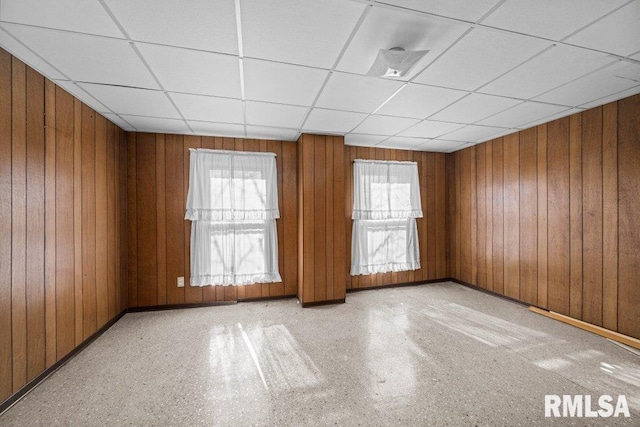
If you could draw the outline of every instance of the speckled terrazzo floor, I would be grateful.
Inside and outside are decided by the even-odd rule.
[[[602,338],[528,311],[526,307],[452,283],[360,292],[347,295],[347,304],[302,309],[295,299],[192,309],[127,314],[101,337],[0,417],[0,425],[177,425],[493,425],[640,425],[640,357]],[[544,394],[626,395],[632,418],[549,419],[544,417]]]

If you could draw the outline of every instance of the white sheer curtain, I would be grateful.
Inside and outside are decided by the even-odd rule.
[[[351,275],[371,274],[394,271],[406,271],[420,268],[418,235],[415,218],[423,217],[421,205],[417,164],[413,162],[373,161],[356,159],[354,165],[354,196],[353,217]]]
[[[280,282],[281,278],[278,269],[278,262],[276,221],[279,217],[275,153],[256,153],[201,149],[190,149],[190,166],[189,189],[185,219],[191,220],[191,286],[224,285],[242,285],[256,283]]]

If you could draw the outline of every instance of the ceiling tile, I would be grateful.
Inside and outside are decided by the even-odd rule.
[[[457,19],[475,22],[483,16],[501,0],[475,0],[471,2],[467,0],[450,0],[446,1],[428,0],[384,0],[385,3],[402,7],[432,14],[450,17]]]
[[[354,130],[357,133],[380,135],[394,135],[403,130],[417,123],[418,120],[406,118],[395,117],[380,115],[371,115],[361,124]]]
[[[525,99],[532,98],[554,88],[606,65],[614,61],[608,55],[563,45],[557,45],[482,88],[482,92]]]
[[[415,84],[410,83],[396,95],[378,111],[381,114],[406,117],[422,119],[429,116],[461,98],[467,94],[467,92]]]
[[[437,139],[431,139],[418,146],[414,148],[415,150],[433,152],[440,152],[447,153],[452,152],[458,149],[468,146],[468,144],[457,141],[453,141]]]
[[[446,122],[428,121],[423,121],[404,131],[398,135],[402,136],[430,138],[435,138],[442,135],[464,127],[464,125],[462,124]]]
[[[520,125],[567,110],[567,107],[545,104],[534,102],[524,102],[514,107],[483,120],[478,123],[483,125],[510,128],[518,127]]]
[[[233,54],[237,54],[238,49],[234,1],[189,0],[188,6],[181,2],[173,0],[106,0],[106,3],[132,40],[220,52]]]
[[[550,122],[564,117],[584,111],[583,109],[579,108],[575,108],[571,109],[568,109],[556,114],[551,115],[519,126],[518,129],[525,129],[530,128],[537,125]]]
[[[402,86],[402,82],[374,77],[349,74],[334,72],[322,92],[316,104],[319,107],[366,113],[371,113],[377,108],[397,90]]]
[[[376,145],[376,147],[382,148],[403,149],[413,149],[418,146],[426,142],[428,140],[424,138],[413,138],[393,136]]]
[[[12,37],[0,27],[0,46],[45,76],[51,80],[60,79],[66,79],[66,77],[57,70],[44,61]]]
[[[401,47],[407,50],[429,50],[430,52],[414,67],[412,71],[400,80],[409,80],[427,64],[432,61],[468,29],[469,25],[454,22],[440,18],[384,8],[374,6],[353,39],[338,66],[337,70],[361,74],[367,73],[377,56],[379,49],[389,49],[395,47]]]
[[[258,126],[253,126],[247,125],[247,138],[268,139],[280,140],[289,141],[295,141],[298,134],[297,130],[291,129],[278,128]]]
[[[135,131],[135,128],[134,128],[128,123],[123,120],[123,119],[116,115],[111,113],[104,113],[103,115],[109,120],[113,123],[118,126],[123,130],[128,131]]]
[[[434,115],[429,118],[444,121],[463,123],[474,123],[487,117],[511,107],[521,102],[517,100],[513,99],[474,93],[464,98]]]
[[[253,100],[308,106],[312,104],[329,71],[258,60],[244,59],[244,66],[245,88],[246,99]]]
[[[630,89],[623,91],[610,95],[604,97],[588,103],[580,105],[580,108],[588,109],[602,105],[632,96],[640,93],[640,84]]]
[[[551,0],[508,0],[482,22],[483,24],[526,34],[533,35],[558,41],[607,13],[628,0],[565,0],[561,1]]]
[[[217,123],[197,121],[188,121],[189,125],[193,130],[196,135],[218,136],[229,137],[245,137],[244,126],[239,124],[233,124]]]
[[[123,38],[124,36],[106,11],[98,1],[69,0],[43,1],[9,0],[3,0],[0,4],[0,19],[3,21],[83,33],[100,35],[112,37]]]
[[[351,133],[346,135],[345,136],[345,144],[353,146],[374,146],[388,137],[385,136],[375,135],[357,134]]]
[[[165,90],[169,91],[237,98],[241,98],[239,66],[238,58],[234,56],[140,43],[135,43],[138,48]]]
[[[245,102],[247,121],[248,124],[272,127],[281,127],[298,129],[308,110],[307,106],[305,107],[249,101]]]
[[[513,68],[551,45],[549,42],[531,37],[517,35],[499,31],[476,28],[465,36],[440,58],[416,78],[415,82],[468,90],[473,90],[487,83]]]
[[[640,50],[640,2],[634,1],[619,10],[581,31],[566,40],[566,42],[624,56],[626,56]]]
[[[101,113],[110,111],[107,107],[84,90],[76,84],[70,81],[66,80],[54,80],[55,84],[59,86],[72,95],[96,111]]]
[[[307,119],[303,126],[303,129],[309,131],[321,131],[333,133],[345,133],[351,130],[367,116],[366,114],[342,111],[314,108]]]
[[[202,96],[173,93],[169,96],[171,97],[186,120],[191,120],[212,121],[230,123],[244,123],[242,101],[237,99]]]
[[[113,112],[122,115],[134,115],[154,117],[180,118],[178,113],[165,94],[161,91],[155,91],[151,90],[81,83],[80,86],[101,102]]]
[[[366,5],[340,0],[324,0],[320,2],[313,0],[242,0],[241,7],[244,54],[248,57],[326,68],[332,67]]]
[[[122,115],[122,118],[135,127],[137,131],[142,132],[166,133],[175,134],[186,134],[191,133],[189,129],[183,120],[152,117],[130,116]]]
[[[612,94],[626,90],[639,84],[640,82],[640,65],[621,61],[613,65],[597,71],[589,75],[576,80],[536,98],[541,101],[566,105],[571,106],[578,106]]]
[[[136,87],[157,88],[157,84],[142,62],[127,41],[38,28],[19,26],[11,24],[2,25],[47,61],[57,68],[69,78],[76,81],[113,84]]]
[[[503,131],[505,130],[501,128],[486,126],[469,125],[465,127],[447,134],[443,138],[447,140],[466,142],[477,142],[487,140],[491,136]]]

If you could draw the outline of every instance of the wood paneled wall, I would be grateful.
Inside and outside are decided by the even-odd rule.
[[[449,273],[452,277],[507,296],[635,337],[640,338],[640,215],[640,96],[634,96],[456,152],[447,156],[447,180],[449,184],[448,208],[451,224],[449,235]]]
[[[0,403],[66,355],[105,324],[126,308],[124,275],[126,271],[125,232],[125,139],[123,131],[10,54],[0,48]]]
[[[446,155],[442,153],[434,153],[366,147],[346,146],[344,159],[345,181],[345,209],[344,213],[346,246],[346,255],[341,262],[345,265],[346,289],[381,286],[447,278],[446,245],[446,231],[447,227],[446,214]],[[418,166],[423,217],[417,220],[421,268],[415,271],[386,273],[354,276],[350,276],[352,226],[353,196],[353,163],[355,159],[415,161]]]
[[[128,301],[130,307],[137,307],[223,301],[274,296],[297,295],[297,240],[296,177],[297,155],[295,142],[273,141],[235,138],[208,137],[142,133],[127,133],[128,171],[127,175],[128,237],[129,262],[128,269]],[[276,153],[279,204],[281,217],[277,221],[279,256],[279,270],[284,282],[234,287],[226,286],[191,287],[189,283],[190,271],[190,232],[191,222],[184,219],[189,176],[189,148],[203,148]],[[177,277],[185,277],[185,287],[177,288]]]
[[[346,291],[345,282],[345,260],[349,258],[345,251],[345,224],[344,220],[345,200],[344,137],[320,135],[302,134],[298,141],[298,210],[299,214],[298,233],[298,297],[303,304],[344,300]]]

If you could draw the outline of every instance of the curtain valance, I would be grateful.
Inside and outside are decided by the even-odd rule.
[[[352,218],[363,220],[386,219],[419,218],[423,216],[420,196],[417,163],[413,162],[357,160],[354,164],[354,202]]]
[[[240,152],[221,150],[199,149],[190,149],[190,176],[185,219],[194,221],[267,220],[279,218],[277,187],[275,153]]]

